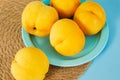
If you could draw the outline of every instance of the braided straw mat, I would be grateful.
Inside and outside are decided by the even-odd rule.
[[[10,69],[11,63],[14,57],[16,52],[20,49],[24,47],[25,47],[25,46],[22,40],[21,35],[21,14],[25,6],[28,2],[33,1],[31,0],[0,0],[0,80],[14,80],[13,76],[11,74]],[[77,80],[80,75],[87,69],[90,63],[90,62],[83,65],[75,67],[64,68],[62,67],[58,67],[50,65],[50,68],[48,73],[47,74],[45,79],[43,80]]]

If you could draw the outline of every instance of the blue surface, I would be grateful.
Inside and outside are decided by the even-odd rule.
[[[120,80],[120,0],[93,0],[99,2],[104,8],[106,12],[107,16],[107,21],[109,25],[110,32],[108,44],[107,45],[103,52],[93,61],[91,65],[88,69],[78,80]]]

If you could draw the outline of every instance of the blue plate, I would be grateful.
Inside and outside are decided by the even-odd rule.
[[[77,66],[88,62],[92,60],[98,55],[100,54],[100,53],[104,48],[108,40],[109,33],[109,29],[107,23],[106,23],[103,29],[97,34],[93,36],[86,36],[86,41],[84,49],[76,55],[75,56],[67,57],[61,55],[57,52],[56,51],[50,44],[49,40],[49,36],[43,37],[39,37],[32,35],[28,33],[22,28],[22,38],[24,42],[27,47],[29,46],[33,46],[38,48],[45,52],[47,56],[49,59],[51,65],[66,67]],[[50,1],[51,0],[43,0],[43,2],[47,5],[49,5]],[[82,0],[83,3],[86,0]]]
[[[28,33],[22,28],[22,38],[24,42],[27,47],[29,46],[33,46],[38,48],[45,52],[49,60],[51,65],[66,67],[77,66],[88,62],[94,59],[104,48],[108,40],[109,33],[109,29],[106,23],[104,27],[98,34],[97,34],[93,36],[86,36],[86,41],[84,49],[79,53],[77,55],[69,57],[63,56],[61,55],[57,52],[56,51],[50,44],[49,40],[49,36],[43,37],[39,37],[32,35]]]

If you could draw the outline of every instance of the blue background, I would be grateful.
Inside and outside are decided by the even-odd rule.
[[[96,2],[100,3],[102,5],[106,12],[107,18],[107,22],[109,26],[110,31],[109,40],[106,46],[106,47],[100,55],[94,59],[92,63],[88,69],[78,80],[120,80],[120,0],[93,0]]]

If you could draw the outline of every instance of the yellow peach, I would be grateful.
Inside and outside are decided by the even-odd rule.
[[[76,21],[76,22],[82,30],[86,35],[92,35],[96,34],[103,28],[106,21],[106,15],[104,9],[100,6],[101,5],[95,2],[85,2],[81,4],[77,9],[74,15],[74,21]]]
[[[43,80],[45,76],[45,75],[48,71],[49,67],[49,62],[47,56],[40,50],[36,48],[32,47],[26,47],[28,48],[23,48],[19,50],[15,56],[15,58],[12,63],[11,66],[11,72],[13,76],[16,80]]]
[[[80,4],[80,0],[50,0],[51,7],[52,5],[58,12],[61,18],[69,18],[73,16],[75,11],[79,5]]]
[[[27,5],[23,11],[22,16],[22,24],[24,29],[31,34],[38,36],[47,36],[49,34],[52,24],[58,20],[58,15],[57,11],[53,8],[54,7],[48,6],[44,4],[40,1],[35,1],[31,2]]]
[[[85,37],[83,33],[77,24],[77,22],[76,24],[73,20],[67,19],[63,19],[59,20],[55,23],[53,25],[50,32],[50,41],[51,45],[55,48],[57,52],[64,56],[71,56],[75,55],[81,51],[84,47],[85,43]]]

